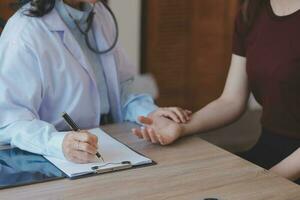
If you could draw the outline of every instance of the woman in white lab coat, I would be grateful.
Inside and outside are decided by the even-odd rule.
[[[157,118],[167,117],[179,123],[187,121],[189,112],[178,108],[158,108],[148,94],[135,94],[130,90],[133,78],[131,65],[118,43],[114,46],[117,35],[117,29],[114,25],[113,17],[102,3],[95,0],[33,0],[28,4],[22,7],[8,22],[0,38],[0,143],[7,143],[28,151],[40,154],[66,158],[74,162],[83,163],[94,161],[97,150],[98,138],[86,131],[78,133],[67,131],[68,127],[61,117],[61,112],[67,112],[82,130],[99,126],[101,121],[103,125],[108,122],[136,121],[139,115]],[[110,47],[114,47],[106,52]]]

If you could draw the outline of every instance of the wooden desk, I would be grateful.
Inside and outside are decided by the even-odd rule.
[[[100,199],[123,200],[132,199],[145,200],[176,199],[201,200],[206,197],[216,197],[222,200],[264,200],[268,199],[275,200],[296,200],[300,199],[300,187],[293,183],[241,159],[236,156],[202,140],[196,136],[185,138],[171,146],[163,147],[147,143],[136,138],[129,133],[130,128],[134,125],[128,124],[105,126],[105,130],[113,135],[136,150],[148,156],[157,162],[157,165],[101,175],[72,181],[67,179],[15,188],[3,190],[0,190],[0,200],[24,199],[28,200],[39,199],[64,200],[62,199],[79,200]]]

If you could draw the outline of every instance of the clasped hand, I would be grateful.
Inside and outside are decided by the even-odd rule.
[[[168,108],[160,108],[155,111],[147,116],[148,117],[140,116],[138,120],[145,126],[140,128],[136,128],[132,129],[133,134],[140,138],[151,142],[155,144],[167,145],[172,143],[180,137],[181,137],[183,131],[182,124],[187,123],[190,119],[191,111],[182,109],[177,107],[172,107]]]

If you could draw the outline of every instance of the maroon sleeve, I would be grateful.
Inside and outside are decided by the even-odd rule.
[[[246,37],[246,25],[244,21],[242,11],[240,11],[237,16],[235,22],[235,26],[233,36],[233,46],[232,53],[239,56],[246,57],[246,47],[245,43]]]

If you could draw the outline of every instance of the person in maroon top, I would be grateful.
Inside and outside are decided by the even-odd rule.
[[[262,134],[258,142],[250,151],[239,154],[244,158],[291,180],[296,180],[300,178],[300,63],[300,0],[247,0],[237,16],[235,28],[232,60],[225,88],[220,97],[194,114],[191,121],[186,124],[174,124],[166,126],[159,120],[153,121],[144,117],[140,117],[140,121],[145,124],[145,128],[134,129],[133,133],[143,139],[164,145],[169,144],[183,136],[195,133],[204,132],[227,125],[235,121],[243,114],[246,109],[250,91],[254,94],[255,98],[263,106],[263,113],[261,121],[263,129]]]

